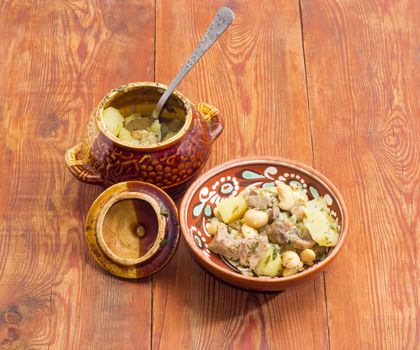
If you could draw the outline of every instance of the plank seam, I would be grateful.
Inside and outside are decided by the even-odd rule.
[[[150,291],[151,303],[151,307],[150,326],[150,343],[149,348],[152,349],[153,347],[153,314],[154,302],[153,297],[154,281],[153,276],[151,276],[150,283]]]
[[[326,273],[324,272],[322,273],[324,288],[324,293],[325,303],[327,322],[327,334],[328,344],[328,348],[331,349],[330,330],[329,320],[328,305],[327,292],[326,277]]]
[[[300,25],[301,33],[302,51],[304,70],[305,82],[305,86],[307,101],[307,111],[308,121],[310,133],[310,139],[312,155],[311,154],[312,160],[312,166],[315,166],[315,158],[314,147],[313,136],[311,120],[310,106],[309,95],[308,84],[307,75],[306,58],[304,42],[304,37],[303,18],[302,13],[301,0],[298,0],[299,10]]]
[[[299,11],[300,25],[301,32],[302,52],[304,69],[305,83],[306,94],[307,102],[307,112],[308,120],[310,135],[311,148],[312,166],[315,167],[315,151],[314,147],[312,125],[311,120],[311,111],[310,106],[309,93],[307,73],[307,68],[305,48],[304,39],[304,30],[302,9],[301,0],[298,0]],[[325,311],[327,322],[327,343],[328,349],[331,349],[330,330],[328,309],[327,290],[325,272],[323,272],[322,276],[324,288]]]
[[[154,3],[154,51],[153,56],[154,54],[153,63],[154,65],[153,70],[154,80],[156,83],[156,53],[157,49],[156,45],[157,35],[157,0],[155,0]]]
[[[154,310],[154,297],[153,299],[154,291],[154,279],[153,274],[150,278],[150,304],[151,302],[150,311],[150,340],[149,349],[153,349],[153,328],[154,314],[153,316]],[[154,49],[153,56],[153,79],[155,83],[156,81],[156,56],[157,25],[157,0],[154,0],[154,41],[153,45]]]
[[[53,289],[54,277],[55,276],[51,276],[50,294],[49,298],[50,320],[50,327],[51,325],[53,315],[52,298]],[[51,339],[48,340],[48,345],[47,349],[49,350],[50,348],[51,343]],[[54,263],[54,266],[54,271],[55,269]]]

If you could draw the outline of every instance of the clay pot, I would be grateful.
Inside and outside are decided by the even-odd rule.
[[[180,194],[196,176],[207,160],[210,154],[212,144],[222,131],[223,123],[216,108],[206,103],[193,104],[179,92],[175,91],[168,101],[161,115],[169,117],[175,115],[179,118],[185,120],[184,126],[173,138],[153,146],[133,146],[110,133],[106,128],[103,118],[103,109],[112,106],[120,109],[129,106],[147,104],[151,106],[156,103],[166,88],[166,85],[147,82],[140,82],[126,85],[114,90],[107,94],[90,116],[84,134],[82,142],[68,150],[65,157],[66,164],[72,174],[79,180],[83,182],[108,186],[123,181],[136,180],[153,184],[173,195]]]

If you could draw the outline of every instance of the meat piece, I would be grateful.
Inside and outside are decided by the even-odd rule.
[[[300,249],[305,249],[312,248],[315,244],[316,243],[312,238],[307,230],[301,230],[293,229],[289,234],[289,240],[293,245],[295,248]]]
[[[271,224],[266,226],[265,230],[267,234],[268,238],[268,239],[271,243],[282,244],[288,242],[288,235],[289,237],[288,231],[290,230],[291,226],[291,225],[278,220],[276,220]]]
[[[264,255],[266,250],[268,246],[268,241],[267,236],[259,236],[254,238],[246,238],[242,240],[239,250],[240,264],[244,266],[249,266],[252,270],[256,267],[258,263]]]
[[[270,224],[274,222],[278,217],[280,214],[280,210],[278,206],[274,206],[273,208],[268,210],[267,212],[269,219],[269,221],[268,221]]]
[[[266,192],[259,190],[261,191],[254,190],[256,189],[251,189],[249,195],[247,199],[248,206],[251,208],[260,209],[267,209],[271,207],[272,207],[272,199],[270,194]]]
[[[239,260],[239,248],[242,240],[238,234],[230,233],[226,225],[219,222],[217,232],[212,240],[208,246],[210,250],[227,258],[231,260]]]
[[[131,134],[132,137],[138,140],[139,140],[142,145],[151,145],[155,144],[159,142],[159,137],[156,133],[150,132],[146,130],[134,130]]]

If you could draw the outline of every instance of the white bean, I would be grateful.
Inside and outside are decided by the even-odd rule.
[[[307,265],[312,266],[313,264],[314,259],[315,261],[316,256],[315,252],[311,249],[305,249],[301,251],[300,256],[301,261]]]
[[[290,186],[286,185],[286,184],[279,181],[276,181],[277,190],[278,194],[279,202],[279,207],[284,210],[289,210],[295,203],[295,198],[293,192],[293,191]]]
[[[215,220],[211,220],[207,227],[207,229],[208,233],[213,236],[217,233],[218,229],[218,222]]]
[[[282,276],[285,277],[291,276],[298,273],[299,271],[299,269],[298,268],[294,268],[288,269],[290,268],[284,268],[282,272]]]
[[[245,223],[250,226],[254,228],[260,228],[267,224],[268,222],[268,216],[265,212],[253,209],[251,209],[246,212],[244,216]]]
[[[282,274],[283,278],[284,277],[290,276],[296,274],[300,271],[303,270],[303,264],[300,260],[298,264],[298,265],[292,268],[284,268]]]
[[[282,263],[284,267],[288,269],[292,269],[298,267],[301,263],[299,256],[296,252],[291,251],[287,251],[281,254],[282,259]]]
[[[246,224],[243,224],[241,228],[241,231],[244,238],[249,238],[258,237],[258,231],[254,228]]]

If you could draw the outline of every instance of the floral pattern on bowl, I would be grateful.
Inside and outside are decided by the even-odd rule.
[[[196,180],[185,196],[181,208],[181,225],[183,234],[194,253],[201,255],[199,261],[207,268],[207,264],[228,270],[242,278],[258,280],[267,280],[267,278],[247,277],[239,274],[238,270],[225,259],[209,250],[208,245],[213,238],[208,232],[206,225],[208,218],[213,217],[213,210],[222,199],[235,196],[249,186],[266,187],[274,186],[274,181],[279,180],[289,184],[293,184],[301,188],[311,199],[321,196],[325,198],[332,214],[337,220],[341,228],[340,240],[336,247],[330,249],[328,256],[336,250],[342,240],[343,232],[347,230],[347,222],[342,221],[346,211],[340,195],[333,185],[323,176],[309,167],[299,163],[270,157],[248,159],[247,158],[226,163],[211,170]],[[300,276],[317,268],[318,263],[295,276]],[[282,278],[269,279],[280,281],[291,278]],[[278,287],[264,290],[278,290]],[[233,284],[237,284],[228,279]]]

